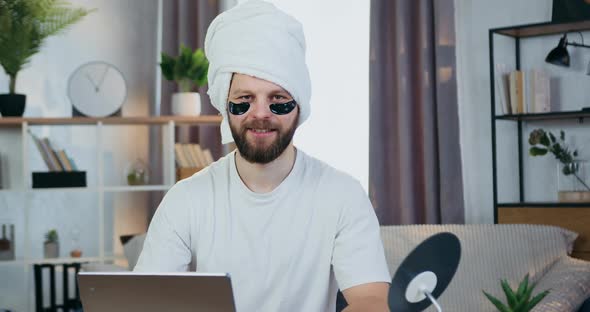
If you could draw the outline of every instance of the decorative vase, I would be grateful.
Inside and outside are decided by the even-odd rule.
[[[129,165],[126,170],[127,181],[128,185],[147,185],[149,182],[150,171],[148,165],[139,157],[137,160]]]
[[[44,245],[44,258],[58,258],[59,256],[59,243],[57,242],[45,242]]]
[[[182,116],[196,116],[200,115],[201,109],[201,103],[200,94],[195,92],[182,92],[180,93],[174,93],[172,97],[172,114]]]
[[[25,108],[26,100],[26,95],[20,94],[0,94],[0,114],[4,117],[19,117],[23,116]]]
[[[590,163],[586,160],[575,160],[566,164],[558,163],[557,168],[557,176],[558,198],[560,202],[590,202]]]
[[[15,249],[14,224],[2,224],[2,235],[0,239],[0,261],[5,260],[15,260]]]

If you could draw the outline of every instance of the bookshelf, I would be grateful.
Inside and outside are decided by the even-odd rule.
[[[584,225],[590,224],[590,202],[567,202],[536,200],[526,193],[525,185],[532,182],[525,180],[525,172],[528,150],[528,134],[525,130],[526,126],[543,127],[549,123],[559,123],[560,126],[569,127],[573,125],[587,127],[586,119],[590,118],[590,109],[553,111],[544,113],[504,114],[497,114],[499,101],[496,97],[496,62],[502,55],[497,49],[511,41],[514,47],[513,53],[506,54],[513,58],[516,70],[521,70],[521,59],[526,56],[522,48],[525,43],[526,39],[552,35],[561,35],[567,32],[590,31],[590,20],[584,21],[561,23],[541,23],[518,25],[489,29],[489,57],[491,125],[493,194],[494,223],[521,223],[555,225],[574,231],[581,234],[575,243],[573,256],[584,259],[590,260],[590,228]],[[505,166],[507,161],[515,165],[516,169],[507,175],[516,176],[517,186],[510,196],[499,197],[499,186],[506,183],[507,174],[501,175],[499,165]],[[510,140],[515,140],[514,155],[500,161],[499,150],[506,151]],[[512,123],[502,131],[498,128],[500,123]],[[547,53],[555,46],[547,46]],[[544,62],[541,58],[533,62]]]
[[[0,195],[0,212],[7,211],[15,216],[11,220],[20,227],[16,231],[16,256],[14,260],[0,261],[0,275],[22,276],[25,287],[22,291],[28,293],[22,300],[30,300],[32,283],[32,264],[43,263],[96,262],[125,264],[123,255],[115,250],[112,236],[121,225],[117,225],[113,204],[123,198],[126,204],[133,203],[127,209],[151,206],[150,201],[146,198],[162,196],[176,181],[176,170],[174,150],[175,134],[179,127],[194,127],[209,126],[218,127],[222,120],[221,116],[199,116],[195,117],[175,116],[160,116],[156,117],[119,117],[97,118],[76,117],[72,118],[18,118],[6,117],[0,118],[0,152],[2,169]],[[77,163],[79,170],[88,170],[86,187],[54,188],[33,188],[31,176],[32,171],[39,171],[40,157],[29,131],[39,134],[45,130],[52,140],[62,132],[82,130],[92,134],[83,143],[90,147],[84,164]],[[152,178],[148,185],[127,185],[123,177],[117,180],[113,176],[122,176],[123,172],[111,173],[114,154],[111,133],[119,131],[123,132],[132,129],[140,129],[146,133],[153,130],[158,132],[159,142],[147,142],[148,145],[156,144],[161,152],[158,162],[162,170],[157,179]],[[81,239],[80,244],[84,253],[81,258],[70,258],[69,249],[63,242],[69,239],[68,233],[60,233],[60,258],[44,259],[42,253],[42,230],[33,225],[44,222],[43,217],[59,210],[46,206],[44,199],[58,197],[66,206],[60,207],[59,213],[73,215],[72,220],[83,231],[87,231],[91,237],[90,241]],[[6,284],[10,280],[0,280],[0,290],[12,287]],[[87,207],[79,207],[68,202],[73,196],[75,203],[85,203]],[[0,213],[0,221],[7,221],[4,217]],[[87,219],[77,224],[77,218]],[[80,155],[71,155],[76,160]],[[145,136],[139,139],[147,141]]]

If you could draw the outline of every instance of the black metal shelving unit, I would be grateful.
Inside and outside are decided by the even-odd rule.
[[[498,223],[498,208],[536,207],[540,208],[563,207],[590,207],[590,203],[533,202],[527,202],[525,197],[524,190],[523,157],[523,124],[527,122],[536,122],[552,120],[577,120],[582,123],[585,119],[590,119],[590,110],[552,112],[548,113],[540,113],[496,115],[494,43],[494,36],[504,36],[514,39],[515,49],[514,53],[516,70],[521,70],[521,58],[520,45],[522,39],[580,31],[590,31],[590,20],[576,22],[558,23],[540,23],[519,25],[489,29],[489,36],[490,91],[491,97],[491,123],[493,178],[494,223]],[[518,202],[498,202],[497,152],[496,123],[501,120],[508,121],[513,121],[517,123],[518,148],[518,166],[519,198]]]

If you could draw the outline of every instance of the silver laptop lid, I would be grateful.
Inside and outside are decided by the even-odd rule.
[[[189,311],[236,312],[229,274],[215,274],[188,272],[184,273],[146,273],[124,272],[80,272],[78,276],[79,286],[83,308],[85,312],[102,312],[106,311],[117,312],[136,312]]]

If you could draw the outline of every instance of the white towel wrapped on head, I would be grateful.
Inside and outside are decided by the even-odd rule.
[[[273,4],[259,0],[250,0],[218,15],[209,26],[205,41],[205,53],[210,63],[208,72],[209,94],[212,104],[223,116],[221,127],[222,141],[223,145],[234,141],[229,128],[227,112],[227,101],[232,73],[238,73],[245,74],[269,81],[280,86],[290,93],[299,106],[300,110],[299,125],[309,117],[310,113],[311,82],[305,58],[306,46],[302,26],[296,19],[276,8]]]

